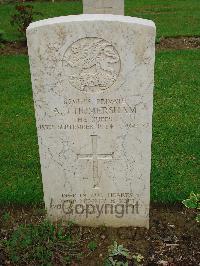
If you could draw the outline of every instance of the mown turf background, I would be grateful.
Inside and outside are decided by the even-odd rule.
[[[196,50],[189,51],[169,51],[157,53],[154,101],[153,136],[151,187],[151,196],[153,201],[164,202],[173,202],[186,198],[191,191],[196,192],[200,190],[200,177],[199,179],[200,168],[198,163],[200,147],[198,142],[200,138],[199,133],[199,124],[198,120],[199,116],[200,82],[200,77],[198,69],[200,69],[200,51]],[[27,56],[17,55],[19,56],[0,56],[0,101],[1,105],[0,116],[0,160],[1,164],[0,171],[0,204],[15,203],[23,205],[30,204],[41,203],[43,197],[35,123],[28,60]]]
[[[40,176],[40,168],[39,163],[37,141],[35,125],[33,104],[31,86],[28,60],[28,56],[0,56],[0,101],[1,105],[0,114],[0,160],[1,164],[0,171],[0,203],[8,202],[21,203],[35,203],[41,201],[42,195],[42,188]]]
[[[200,35],[200,0],[125,0],[125,14],[131,16],[135,16],[144,18],[151,19],[156,23],[157,29],[157,38],[169,36],[189,36]],[[46,2],[38,2],[30,3],[35,6],[35,10],[43,13],[43,16],[36,16],[35,20],[58,16],[73,14],[82,14],[82,1],[68,2],[55,2],[56,3]],[[0,29],[5,31],[7,40],[13,40],[20,39],[16,31],[16,28],[10,25],[10,18],[14,11],[14,4],[0,4]]]

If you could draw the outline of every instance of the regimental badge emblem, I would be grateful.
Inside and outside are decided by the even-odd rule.
[[[103,39],[94,37],[86,37],[78,40],[68,47],[66,51],[63,56],[62,63],[64,73],[65,72],[70,83],[73,87],[81,91],[90,93],[94,93],[103,91],[111,87],[116,81],[119,75],[120,71],[121,63],[119,54],[113,45],[109,42]]]

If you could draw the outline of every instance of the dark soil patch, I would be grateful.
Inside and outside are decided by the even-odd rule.
[[[159,43],[156,44],[156,49],[159,50],[174,50],[193,49],[200,49],[200,37],[179,37],[175,38],[171,37],[166,37],[168,38],[161,38],[159,42]],[[28,54],[28,50],[24,42],[6,42],[2,44],[0,44],[0,55],[10,55],[23,54],[27,55]]]
[[[81,236],[80,240],[77,244],[77,248],[84,254],[79,262],[73,261],[69,265],[75,265],[100,266],[104,265],[104,261],[108,254],[108,246],[110,246],[114,240],[128,248],[133,254],[140,253],[144,258],[142,265],[147,265],[151,266],[155,265],[172,266],[180,265],[181,266],[195,266],[200,265],[200,252],[199,248],[200,226],[195,220],[195,215],[192,211],[188,210],[181,206],[157,206],[155,205],[151,208],[150,229],[136,228],[131,227],[127,228],[107,228],[103,227],[99,228],[93,228],[74,226],[72,234]],[[0,209],[0,239],[5,239],[9,237],[13,231],[21,224],[39,224],[44,218],[44,212],[42,209],[30,208],[18,208],[12,207],[8,208],[4,207]],[[2,245],[0,243],[0,265],[13,265],[7,255]],[[94,252],[88,249],[88,243],[94,240],[97,244],[97,248]],[[55,261],[52,265],[63,265],[60,261]],[[9,219],[5,219],[7,214],[9,214]]]
[[[0,55],[11,55],[24,54],[28,54],[28,50],[26,45],[25,42],[3,42],[5,43],[0,43]]]
[[[171,37],[172,38],[168,37],[169,38],[161,38],[160,42],[157,45],[156,43],[156,48],[159,50],[174,50],[191,49],[200,49],[200,37],[179,37],[175,38]]]

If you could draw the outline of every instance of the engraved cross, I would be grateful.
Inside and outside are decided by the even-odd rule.
[[[97,145],[97,135],[91,135],[92,147],[92,153],[90,154],[78,154],[78,159],[85,160],[92,160],[93,173],[94,187],[94,188],[98,188],[99,187],[99,183],[100,179],[98,171],[98,161],[100,160],[104,160],[113,159],[114,153],[104,154],[98,154],[97,151],[98,146]]]

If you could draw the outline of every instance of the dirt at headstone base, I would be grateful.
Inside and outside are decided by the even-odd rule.
[[[84,254],[82,258],[78,263],[75,261],[70,265],[82,265],[93,266],[104,265],[104,261],[108,253],[108,248],[115,239],[120,244],[122,244],[133,253],[140,253],[144,258],[142,265],[146,265],[151,266],[155,265],[176,266],[178,265],[183,266],[198,266],[200,262],[199,237],[200,239],[200,226],[195,220],[195,213],[180,206],[172,206],[156,205],[154,204],[151,208],[150,230],[139,228],[127,227],[129,228],[104,228],[106,227],[95,228],[73,226],[73,234],[81,234],[81,241],[77,244],[77,248]],[[44,217],[44,211],[41,212],[41,208],[17,208],[13,206],[8,208],[1,208],[0,213],[0,239],[10,238],[9,237],[14,229],[15,230],[21,224],[37,224],[43,221]],[[0,265],[14,265],[9,260],[0,244]],[[88,243],[93,240],[97,241],[97,249],[92,253],[88,248]],[[5,223],[2,219],[4,213],[9,213],[11,218]],[[61,265],[58,261],[52,265]]]

